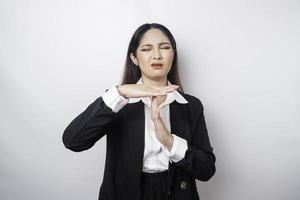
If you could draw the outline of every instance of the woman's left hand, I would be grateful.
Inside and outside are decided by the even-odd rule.
[[[153,96],[151,100],[151,118],[154,124],[154,128],[156,136],[157,139],[170,151],[172,147],[173,143],[173,139],[174,140],[172,135],[167,129],[161,117],[160,118],[160,113],[158,108],[157,97],[158,96]]]

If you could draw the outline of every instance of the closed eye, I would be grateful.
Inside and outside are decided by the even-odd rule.
[[[170,49],[170,47],[161,47],[161,49]],[[143,49],[140,51],[148,51],[152,49],[150,49]]]

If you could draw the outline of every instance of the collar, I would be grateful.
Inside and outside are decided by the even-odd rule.
[[[167,97],[165,101],[157,107],[159,108],[165,105],[172,103],[174,100],[178,102],[178,103],[185,104],[189,102],[176,90],[174,90],[170,93],[167,93]],[[138,97],[136,98],[129,98],[128,104],[129,103],[135,103],[140,101],[141,99],[150,109],[151,105],[151,98],[149,97]],[[143,82],[142,77],[135,83],[138,84],[142,84]],[[170,81],[168,79],[168,85],[171,85]]]

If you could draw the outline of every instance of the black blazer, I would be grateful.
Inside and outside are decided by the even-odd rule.
[[[106,134],[107,138],[107,143],[105,167],[103,181],[99,193],[99,200],[140,200],[141,190],[141,176],[143,164],[145,118],[144,111],[144,103],[141,101],[131,104],[126,104],[119,112],[115,113],[106,105],[101,96],[92,103],[66,127],[62,137],[65,147],[73,151],[78,152],[86,150],[90,148],[101,138]],[[170,104],[170,115],[171,133],[183,138],[187,140],[188,148],[183,159],[176,163],[169,162],[168,179],[169,197],[173,200],[199,200],[195,179],[203,181],[207,181],[215,174],[215,156],[211,147],[206,126],[202,103],[199,99],[191,95],[178,91],[189,102],[186,104],[181,104],[175,101]]]

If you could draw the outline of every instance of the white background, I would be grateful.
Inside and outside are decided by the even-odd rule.
[[[204,105],[207,126],[217,159],[215,176],[208,182],[197,182],[201,200],[251,200],[255,199],[290,200],[300,199],[300,134],[300,36],[300,2],[295,0],[231,0],[227,1],[217,0],[206,1],[158,0],[147,1],[135,0],[126,1],[74,0],[0,0],[0,148],[0,200],[7,200],[68,200],[97,199],[103,173],[105,157],[105,137],[98,141],[93,148],[77,154],[64,148],[61,138],[65,127],[93,101],[104,93],[105,89],[120,83],[129,41],[135,29],[141,24],[155,22],[163,24],[173,33],[178,46],[180,74],[185,92],[200,98]]]

